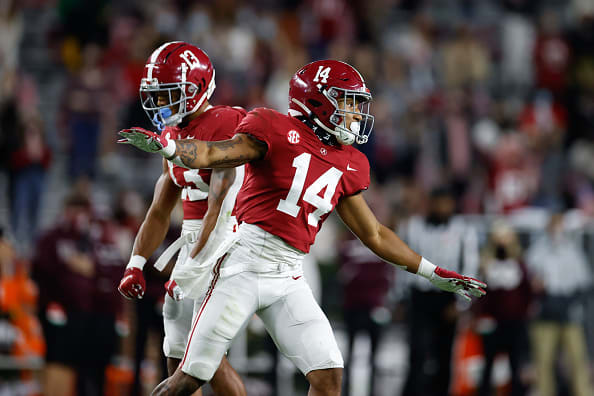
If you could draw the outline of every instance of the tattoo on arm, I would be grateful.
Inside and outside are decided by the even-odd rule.
[[[240,135],[230,140],[218,141],[210,141],[206,142],[208,148],[215,148],[222,151],[226,151],[226,150],[234,148],[239,144],[243,143],[243,139]]]
[[[224,158],[220,160],[214,161],[211,163],[211,167],[216,168],[216,167],[223,168],[231,168],[244,164],[250,160],[246,157],[247,156],[241,155],[237,158],[230,158],[227,156]]]
[[[195,141],[191,141],[177,140],[176,143],[176,150],[180,158],[184,164],[191,165],[197,158],[197,145]]]
[[[246,163],[252,160],[263,158],[268,148],[267,144],[256,138],[250,135],[244,134],[237,134],[232,139],[223,141],[217,141],[207,142],[207,147],[223,152],[239,147],[246,146],[250,148],[247,150],[243,150],[243,154],[232,153],[210,163],[210,166],[214,168],[220,168],[235,167]]]
[[[250,135],[244,134],[237,134],[232,139],[221,141],[176,140],[176,152],[182,162],[190,167],[199,168],[199,167],[212,168],[229,168],[244,164],[250,161],[260,159],[264,157],[268,148],[266,143]],[[206,144],[206,149],[202,145]]]
[[[263,141],[251,135],[246,135],[246,136],[251,144],[252,147],[257,151],[259,155],[259,159],[263,158],[265,156],[268,149],[268,145]]]

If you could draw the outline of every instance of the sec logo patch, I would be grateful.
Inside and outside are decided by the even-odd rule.
[[[300,137],[299,133],[295,130],[290,130],[287,135],[287,139],[289,143],[294,144],[296,144],[300,142]]]

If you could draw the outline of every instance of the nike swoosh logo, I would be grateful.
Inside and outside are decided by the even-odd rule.
[[[348,165],[347,163],[347,171],[357,171],[357,169],[351,168],[349,163]]]
[[[294,280],[297,280],[303,276],[292,276],[293,281]]]

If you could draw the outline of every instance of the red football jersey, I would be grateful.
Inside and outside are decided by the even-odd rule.
[[[226,140],[233,137],[235,129],[246,114],[245,110],[241,108],[225,106],[215,106],[210,108],[191,121],[185,128],[173,127],[164,128],[163,133],[170,133],[173,139],[196,139],[210,141]],[[183,203],[184,219],[203,219],[208,207],[208,195],[211,169],[188,169],[175,165],[168,160],[169,174],[173,182],[183,189],[181,196]]]
[[[321,142],[312,130],[296,118],[265,108],[258,108],[248,113],[235,132],[249,134],[266,143],[268,147],[266,155],[263,159],[246,164],[244,184],[238,195],[236,208],[239,221],[257,225],[263,229],[281,238],[294,247],[307,253],[323,223],[341,197],[352,195],[369,187],[370,173],[369,163],[366,156],[352,146],[330,146]]]

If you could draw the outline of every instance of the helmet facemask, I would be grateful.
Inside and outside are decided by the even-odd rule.
[[[150,81],[144,77],[141,81],[140,90],[141,104],[153,124],[161,130],[167,126],[174,126],[180,123],[186,115],[190,114],[196,111],[201,107],[205,100],[209,100],[216,87],[214,69],[209,83],[201,97],[197,100],[192,101],[199,91],[198,85],[193,82],[186,81],[187,66],[182,63],[182,81],[173,83],[161,83],[155,78]],[[168,102],[160,107],[158,104],[158,94],[163,91],[167,92]],[[177,111],[174,115],[171,107],[177,106]]]
[[[334,106],[335,110],[329,119],[330,123],[335,126],[334,130],[328,128],[324,128],[330,133],[336,136],[339,143],[345,145],[350,145],[354,143],[361,144],[366,143],[373,128],[374,118],[370,113],[370,104],[372,97],[369,92],[353,90],[335,87],[330,87],[329,89],[321,91],[324,95]],[[352,121],[350,127],[347,127],[347,115],[358,115],[361,119]],[[352,110],[347,110],[349,103]]]
[[[162,129],[166,126],[174,126],[180,123],[185,116],[193,111],[187,111],[187,100],[192,98],[196,95],[197,89],[196,85],[190,82],[180,83],[148,84],[143,80],[141,84],[140,93],[142,106],[151,121],[157,128]],[[162,105],[158,105],[158,95],[164,92],[166,92],[168,100],[166,104]],[[173,114],[171,107],[177,106],[177,111]],[[191,96],[187,96],[187,92],[192,92]]]

